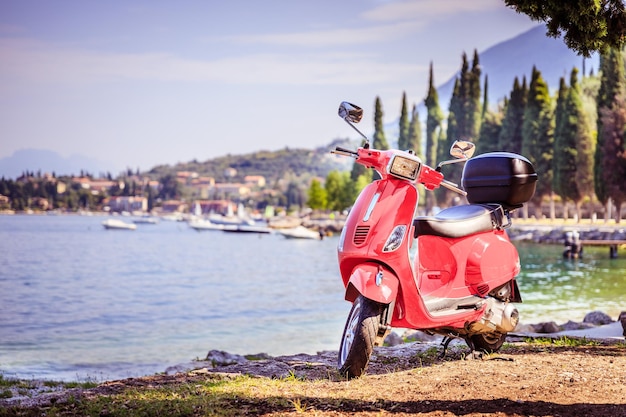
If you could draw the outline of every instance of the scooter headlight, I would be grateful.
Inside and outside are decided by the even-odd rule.
[[[397,225],[393,230],[389,236],[383,248],[383,252],[390,252],[394,251],[399,248],[402,243],[404,237],[406,232],[407,226],[405,225]]]

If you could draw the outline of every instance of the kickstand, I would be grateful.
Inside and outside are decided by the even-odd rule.
[[[455,339],[455,337],[449,336],[445,336],[442,341],[441,344],[443,346],[443,350],[439,357],[439,359],[443,359],[446,355],[448,346],[453,339]]]
[[[464,340],[472,352],[467,358],[468,359],[479,360],[477,359],[484,360],[494,360],[515,361],[511,358],[506,358],[499,356],[493,356],[484,351],[476,350],[475,345],[469,337]]]
[[[470,337],[464,338],[464,339],[471,351],[471,354],[466,358],[471,359],[483,359],[484,357],[484,352],[477,350],[476,349],[474,344]]]

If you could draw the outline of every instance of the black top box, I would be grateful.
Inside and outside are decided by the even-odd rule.
[[[469,159],[465,164],[462,177],[462,185],[467,194],[467,198],[470,203],[482,204],[489,203],[497,203],[502,205],[507,209],[519,208],[531,199],[534,194],[538,177],[536,172],[529,160],[520,155],[507,152],[492,152],[479,155]]]

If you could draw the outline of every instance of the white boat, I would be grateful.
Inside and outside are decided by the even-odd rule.
[[[284,229],[277,229],[277,232],[282,235],[286,238],[295,239],[307,239],[320,240],[321,236],[319,232],[312,230],[300,225],[296,227],[292,228]]]
[[[254,233],[267,234],[272,233],[272,229],[267,226],[263,225],[239,224],[235,225],[224,225],[222,230],[226,232],[249,233]]]
[[[224,215],[216,213],[210,213],[207,218],[212,222],[216,224],[221,224],[225,226],[238,226],[242,225],[251,226],[255,226],[256,222],[247,214],[242,204],[239,203],[236,214],[232,209],[230,205],[228,207],[228,212]]]
[[[115,219],[108,219],[102,222],[102,223],[106,230],[134,230],[137,228],[136,224],[131,223],[127,223],[121,220]]]
[[[194,219],[188,222],[189,226],[195,230],[199,231],[222,230],[224,229],[224,225],[214,223],[208,220],[204,219]]]

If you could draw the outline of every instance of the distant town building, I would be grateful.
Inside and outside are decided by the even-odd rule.
[[[200,210],[202,214],[210,214],[212,213],[225,215],[232,212],[236,211],[236,206],[233,202],[226,200],[197,200],[196,203],[200,206]]]
[[[216,183],[210,190],[210,197],[216,198],[227,199],[236,199],[242,197],[248,197],[251,193],[251,189],[247,185],[238,183],[231,184],[229,183],[226,184],[222,183]]]
[[[185,171],[181,171],[176,173],[176,178],[178,182],[184,185],[188,185],[192,182],[191,181],[199,177],[199,174],[196,172]]]
[[[249,186],[253,187],[257,187],[261,188],[265,186],[266,182],[265,177],[257,175],[249,175],[244,177],[244,183]]]
[[[176,200],[168,200],[163,202],[161,207],[161,211],[165,213],[182,213],[188,211],[188,205],[182,201]]]
[[[230,168],[226,168],[223,173],[225,177],[230,178],[232,178],[236,176],[237,175],[237,171],[235,168],[229,167]]]
[[[110,197],[105,205],[109,207],[110,211],[115,212],[121,212],[125,211],[129,212],[140,211],[144,212],[147,211],[148,204],[147,198],[143,197],[131,196],[118,196],[114,197]]]

